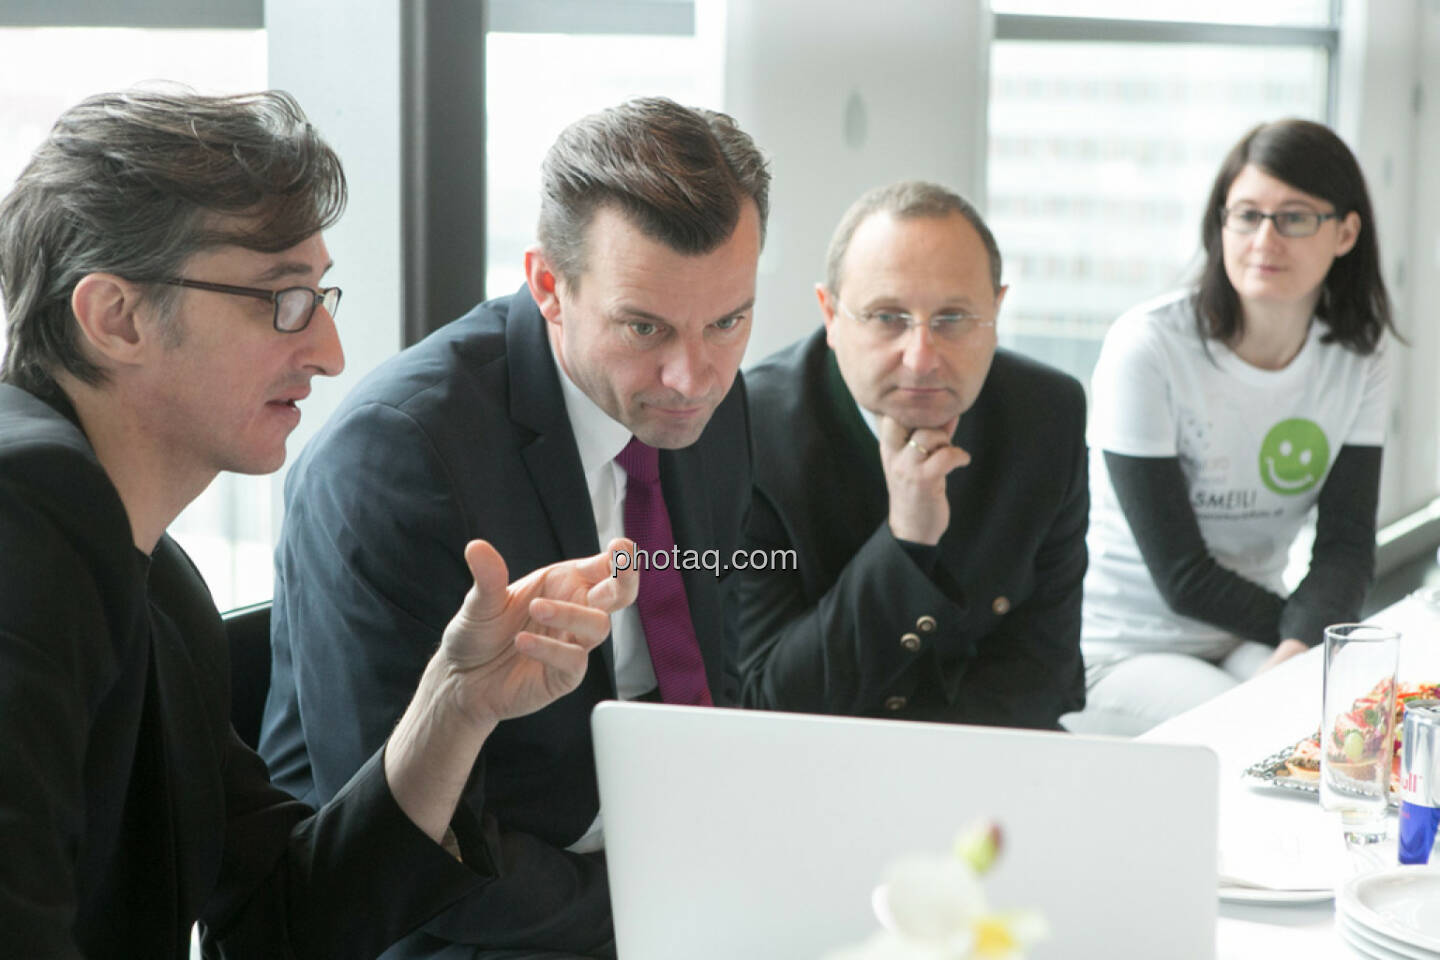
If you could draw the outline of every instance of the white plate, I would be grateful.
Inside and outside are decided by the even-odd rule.
[[[1396,867],[1350,880],[1342,887],[1338,898],[1340,911],[1356,925],[1405,943],[1440,954],[1440,869],[1423,865]]]
[[[1389,952],[1360,937],[1351,930],[1347,929],[1342,932],[1342,939],[1358,955],[1369,960],[1406,960],[1399,955]]]
[[[1296,904],[1326,902],[1334,898],[1334,890],[1281,890],[1257,887],[1225,885],[1218,886],[1218,896],[1221,901],[1242,903]]]
[[[1337,915],[1337,922],[1346,941],[1354,945],[1358,945],[1389,960],[1394,957],[1400,960],[1440,960],[1440,954],[1418,947],[1408,946],[1399,941],[1372,930],[1367,929],[1345,915]]]

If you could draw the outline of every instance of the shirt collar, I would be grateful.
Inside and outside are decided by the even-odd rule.
[[[609,416],[574,383],[560,363],[558,357],[552,348],[552,359],[555,365],[568,417],[576,443],[584,473],[588,477],[613,460],[629,442],[632,435],[629,429]]]
[[[862,418],[871,431],[875,436],[878,441],[879,437],[878,418],[875,413],[857,403],[856,406]]]

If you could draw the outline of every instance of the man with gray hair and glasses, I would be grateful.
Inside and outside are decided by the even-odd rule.
[[[332,801],[316,813],[270,785],[264,763],[240,741],[229,724],[229,661],[224,627],[201,577],[165,528],[223,470],[260,474],[278,469],[312,377],[338,374],[344,361],[334,321],[340,290],[320,284],[331,263],[321,233],[341,215],[347,192],[339,160],[283,92],[208,98],[187,92],[135,91],[92,97],[63,114],[0,206],[0,266],[9,338],[0,393],[0,929],[5,956],[186,958],[197,918],[207,957],[373,957],[395,939],[496,877],[503,853],[456,802],[476,756],[497,723],[538,709],[578,685],[614,611],[634,597],[634,580],[612,579],[605,554],[539,570],[507,587],[506,564],[484,541],[459,546],[471,581],[419,676],[400,721]]]
[[[746,532],[750,548],[794,550],[798,571],[744,571],[740,591],[742,698],[745,705],[775,709],[1054,729],[1061,715],[1084,705],[1079,637],[1088,505],[1083,390],[1073,378],[997,346],[996,323],[1002,300],[1001,257],[989,228],[970,204],[943,186],[903,181],[865,193],[843,216],[829,247],[825,281],[816,287],[824,327],[747,372],[755,448],[755,496]]]
[[[300,457],[286,484],[287,515],[277,555],[272,684],[259,746],[278,784],[320,803],[345,783],[394,723],[465,579],[454,545],[479,535],[494,543],[516,571],[586,554],[622,533],[648,552],[636,604],[615,618],[612,641],[595,650],[583,685],[535,715],[501,725],[482,751],[461,803],[490,824],[505,854],[503,876],[449,908],[394,950],[394,955],[446,957],[612,956],[614,950],[590,718],[595,703],[615,697],[694,705],[733,704],[737,696],[732,575],[670,564],[670,557],[712,550],[727,557],[737,548],[750,495],[749,441],[740,364],[750,332],[769,184],[765,162],[750,137],[725,115],[646,97],[577,120],[558,136],[543,164],[537,243],[524,254],[525,286],[478,306],[382,365],[356,388]]]

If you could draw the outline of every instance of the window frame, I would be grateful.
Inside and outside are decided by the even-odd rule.
[[[1081,42],[1305,47],[1325,51],[1327,66],[1325,122],[1334,129],[1340,125],[1344,61],[1342,0],[1329,0],[1326,25],[1295,25],[1275,26],[1196,21],[1144,20],[992,12],[992,41]],[[1440,488],[1435,499],[1418,509],[1400,513],[1381,525],[1377,533],[1376,575],[1381,576],[1440,545]],[[1391,395],[1392,410],[1406,396],[1405,372],[1398,365]],[[1396,237],[1392,242],[1408,246],[1409,224],[1396,224],[1390,228]],[[1406,450],[1387,441],[1387,451],[1397,462],[1390,467],[1395,471],[1406,458]],[[1403,312],[1409,296],[1407,291],[1391,290],[1397,312]],[[1297,548],[1305,547],[1309,540],[1303,537]]]
[[[1126,19],[993,13],[993,41],[1025,41],[1224,45],[1229,46],[1291,46],[1324,49],[1327,59],[1326,124],[1334,127],[1339,97],[1340,0],[1331,0],[1328,26],[1272,26],[1200,22]]]

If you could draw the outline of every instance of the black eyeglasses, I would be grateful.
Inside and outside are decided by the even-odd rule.
[[[339,287],[312,288],[301,286],[287,288],[278,291],[177,278],[170,278],[161,282],[171,285],[242,296],[268,301],[273,304],[273,324],[276,331],[283,333],[299,333],[309,325],[317,306],[323,303],[327,311],[332,317],[337,313],[342,291]]]
[[[1303,238],[1315,235],[1324,221],[1339,218],[1338,212],[1322,213],[1300,210],[1284,210],[1268,213],[1253,207],[1221,208],[1221,225],[1234,233],[1246,235],[1256,233],[1266,219],[1270,219],[1280,236],[1291,238]]]

